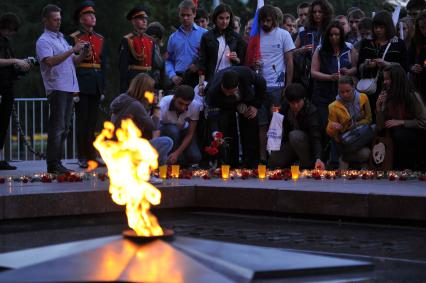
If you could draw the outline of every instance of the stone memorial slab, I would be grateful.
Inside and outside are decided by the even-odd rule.
[[[368,270],[373,268],[371,263],[361,261],[344,259],[285,250],[181,237],[175,237],[174,241],[168,242],[156,240],[141,245],[124,239],[120,236],[115,236],[95,239],[14,252],[0,255],[0,266],[16,269],[0,273],[0,282],[98,282],[102,281],[117,282],[209,282],[215,283],[224,282],[247,282],[271,278],[278,279],[325,275],[337,273],[344,273],[350,275],[355,272]]]

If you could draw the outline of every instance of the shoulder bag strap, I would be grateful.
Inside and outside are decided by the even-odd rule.
[[[381,59],[384,60],[387,53],[391,44],[391,40],[393,39],[390,39],[388,44],[387,45],[385,50],[383,54]],[[380,68],[377,72],[376,76],[376,80],[378,79],[380,71]]]

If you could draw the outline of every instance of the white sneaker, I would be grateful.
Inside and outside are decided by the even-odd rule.
[[[154,176],[151,176],[149,182],[152,184],[161,184],[163,183],[162,179],[158,178]]]

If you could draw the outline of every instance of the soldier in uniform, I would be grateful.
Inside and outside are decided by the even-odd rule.
[[[96,129],[98,108],[100,101],[104,96],[106,63],[105,58],[106,50],[104,53],[105,40],[103,36],[95,32],[94,28],[96,24],[95,7],[94,2],[90,1],[83,1],[76,10],[74,16],[75,20],[79,22],[80,29],[70,35],[72,44],[83,42],[87,51],[87,55],[83,61],[76,66],[77,77],[80,90],[79,100],[76,104],[77,142],[79,165],[82,168],[87,168],[87,160],[95,160],[96,152],[93,146],[94,134]]]
[[[120,87],[122,93],[127,91],[130,82],[138,73],[146,73],[153,77],[153,70],[162,67],[160,66],[155,66],[154,62],[155,52],[155,44],[154,39],[145,33],[148,23],[148,10],[142,5],[137,5],[131,10],[129,12],[126,17],[133,25],[133,31],[130,33],[124,36],[120,44],[119,55]]]

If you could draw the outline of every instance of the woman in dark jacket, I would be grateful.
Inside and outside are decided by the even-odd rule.
[[[333,18],[334,11],[332,5],[326,0],[314,0],[310,6],[305,26],[301,28],[295,41],[296,48],[293,52],[294,64],[294,75],[293,82],[301,82],[308,90],[308,98],[310,98],[312,93],[313,82],[311,78],[311,71],[310,73],[312,57],[316,49],[321,43],[323,38],[323,34]]]
[[[233,20],[234,16],[230,7],[225,4],[221,4],[216,7],[213,13],[212,18],[215,27],[203,35],[201,40],[200,49],[199,67],[200,77],[199,79],[200,85],[205,81],[210,81],[215,73],[225,68],[236,65],[242,65],[245,57],[246,49],[246,44],[240,35],[233,30]]]
[[[370,105],[375,105],[379,94],[382,88],[382,78],[381,69],[391,64],[391,62],[398,63],[408,72],[408,65],[407,50],[404,41],[400,39],[396,36],[396,32],[391,15],[386,11],[381,11],[374,16],[373,21],[372,39],[365,39],[361,41],[358,60],[358,71],[362,79],[363,78],[374,78],[379,71],[379,78],[377,81],[377,88],[376,93],[369,96],[370,101]],[[373,124],[375,120],[375,116],[373,112]],[[383,56],[386,51],[385,57]]]
[[[322,43],[316,50],[313,56],[311,68],[311,74],[314,81],[314,85],[312,97],[312,102],[317,108],[320,116],[322,129],[325,129],[328,122],[328,105],[334,101],[336,96],[338,93],[338,82],[340,75],[354,75],[357,67],[353,66],[354,54],[351,50],[351,46],[345,42],[344,30],[338,21],[332,21],[324,33],[324,38]]]
[[[153,133],[159,129],[159,119],[160,114],[159,109],[153,109],[152,114],[147,110],[148,104],[145,94],[147,92],[153,92],[155,81],[148,75],[140,72],[131,82],[128,91],[120,95],[113,100],[110,106],[111,112],[112,112],[111,121],[114,124],[115,128],[120,128],[122,119],[131,119],[134,123],[142,132],[144,138],[149,138],[153,136]],[[173,141],[168,137],[155,137],[150,140],[151,145],[156,149],[159,155],[158,160],[159,165],[162,165],[166,163],[168,155],[173,146]]]

